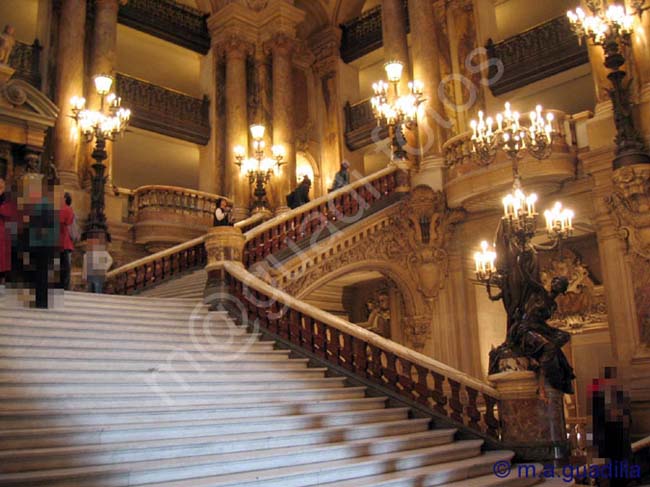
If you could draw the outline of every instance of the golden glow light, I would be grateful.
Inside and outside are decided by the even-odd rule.
[[[265,132],[265,126],[259,124],[255,124],[250,127],[250,131],[252,136],[254,140],[260,140],[264,138]]]
[[[480,281],[488,280],[493,273],[496,272],[495,263],[497,255],[495,251],[491,250],[487,241],[482,241],[480,245],[481,250],[474,253],[475,269],[477,277]]]
[[[404,67],[403,63],[399,61],[388,61],[384,66],[385,71],[389,82],[394,83],[399,82],[401,79]]]
[[[572,221],[575,215],[573,211],[569,209],[563,208],[561,202],[556,202],[554,206],[550,210],[546,210],[544,214],[546,221],[546,228],[549,236],[554,236],[556,235],[566,237],[572,233],[573,229]]]
[[[110,91],[114,79],[110,76],[101,74],[94,77],[94,81],[95,87],[98,94],[102,96],[107,95]]]
[[[590,39],[596,44],[602,44],[606,39],[608,35],[619,35],[624,37],[628,36],[632,33],[634,24],[634,16],[629,14],[626,10],[625,6],[617,4],[611,4],[604,13],[601,11],[593,15],[586,14],[583,9],[579,7],[572,11],[567,11],[567,16],[576,34],[581,38],[586,37]]]

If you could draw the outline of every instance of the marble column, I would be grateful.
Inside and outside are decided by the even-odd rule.
[[[316,79],[315,83],[319,101],[318,105],[319,131],[321,135],[321,180],[323,195],[327,192],[328,180],[332,182],[335,174],[339,169],[342,160],[343,143],[342,138],[344,129],[342,121],[341,98],[339,86],[340,80],[340,73],[339,69],[341,32],[339,28],[329,27],[315,34],[310,39],[310,44],[315,60],[313,67],[314,74]]]
[[[382,0],[382,33],[383,39],[384,57],[386,61],[398,60],[404,64],[404,70],[402,78],[401,88],[405,93],[408,88],[407,84],[410,78],[408,43],[406,29],[406,18],[402,0]]]
[[[78,129],[74,120],[68,116],[71,112],[72,106],[70,101],[73,96],[83,96],[84,90],[84,51],[79,47],[84,45],[86,12],[86,0],[63,0],[61,7],[58,30],[59,32],[57,56],[56,87],[55,100],[60,109],[60,115],[54,128],[54,139],[53,143],[54,159],[62,184],[72,189],[79,189],[78,164],[78,159],[80,138]]]
[[[99,74],[113,75],[116,60],[118,11],[120,3],[125,3],[121,0],[95,0],[95,16],[93,28],[93,38],[90,57],[89,77],[87,91],[87,106],[92,109],[99,109],[100,103],[100,97],[96,91],[93,77]],[[108,179],[107,188],[111,186],[113,170],[112,164],[113,160],[112,142],[107,142],[107,149],[108,157],[105,162],[106,168],[106,175]],[[92,158],[88,155],[87,163],[92,165]],[[115,83],[111,89],[115,91]],[[92,151],[90,147],[88,154]]]
[[[273,100],[272,104],[273,120],[273,145],[282,145],[286,150],[285,164],[278,179],[276,186],[281,199],[281,206],[276,210],[279,214],[288,210],[285,198],[296,186],[296,163],[295,140],[292,62],[292,56],[295,40],[284,34],[277,34],[266,44],[272,55]]]
[[[420,161],[420,172],[414,178],[415,184],[427,184],[435,190],[443,190],[444,160],[441,153],[441,149],[446,137],[446,132],[441,125],[441,121],[445,120],[445,110],[438,93],[441,84],[440,65],[438,60],[440,56],[437,40],[432,0],[409,0],[409,14],[412,36],[413,62],[413,78],[424,83],[424,101],[418,120],[418,137]]]
[[[247,183],[240,174],[240,170],[236,163],[233,151],[236,146],[248,147],[248,140],[247,93],[246,58],[251,52],[251,45],[235,36],[219,44],[219,48],[225,54],[226,64],[225,96],[226,104],[226,142],[224,147],[226,164],[225,171],[225,189],[226,195],[234,200],[234,217],[238,220],[245,218],[248,214],[250,202],[245,200],[245,187]]]

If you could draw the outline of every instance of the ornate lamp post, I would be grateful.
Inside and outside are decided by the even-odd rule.
[[[246,151],[244,147],[238,146],[234,147],[234,152],[236,163],[240,168],[241,173],[248,177],[250,186],[255,183],[254,196],[254,201],[252,207],[253,212],[263,211],[268,209],[268,203],[266,199],[266,190],[265,186],[270,180],[274,173],[274,169],[279,169],[284,163],[286,152],[283,146],[277,145],[272,147],[272,157],[265,157],[265,144],[264,140],[265,128],[263,125],[252,125],[250,129],[253,140],[253,148],[254,154],[252,158],[246,157]]]
[[[616,140],[616,157],[614,161],[614,169],[633,164],[650,163],[650,157],[642,137],[636,128],[633,115],[629,83],[623,83],[627,73],[620,68],[626,63],[624,52],[626,47],[630,45],[633,31],[634,15],[641,17],[650,6],[646,6],[646,0],[631,0],[633,15],[628,14],[624,5],[611,5],[605,10],[602,0],[588,0],[587,4],[593,15],[588,15],[580,8],[566,13],[574,30],[581,40],[585,38],[594,44],[603,48],[605,55],[605,65],[610,71],[608,78],[613,85],[608,91],[613,103],[617,133]]]
[[[86,142],[96,141],[91,156],[95,161],[92,167],[94,171],[91,182],[91,209],[83,239],[94,238],[110,241],[110,235],[107,228],[105,210],[104,188],[106,180],[104,162],[107,158],[106,140],[114,141],[117,136],[123,133],[130,120],[131,111],[121,107],[121,98],[111,91],[113,77],[106,75],[97,75],[94,79],[95,88],[100,97],[100,109],[97,111],[85,109],[86,102],[85,98],[74,96],[71,101],[72,107],[72,116],[77,123]]]
[[[371,100],[374,115],[380,125],[384,124],[389,127],[392,144],[392,161],[407,161],[407,155],[404,149],[405,141],[404,128],[411,129],[417,124],[417,114],[418,106],[424,101],[422,97],[423,91],[423,84],[418,81],[408,82],[409,93],[405,95],[400,94],[399,86],[404,66],[400,61],[392,61],[385,64],[385,69],[387,76],[388,82],[380,81],[373,84],[373,90],[375,95]]]
[[[556,363],[555,358],[562,354],[561,347],[570,337],[565,333],[550,327],[546,322],[553,314],[556,296],[566,290],[564,277],[554,282],[554,288],[550,291],[545,289],[541,282],[537,252],[541,250],[553,250],[572,234],[574,213],[557,202],[554,207],[544,213],[548,236],[552,243],[548,246],[535,245],[532,240],[536,233],[539,215],[536,209],[538,198],[534,193],[528,194],[523,190],[518,170],[518,162],[526,152],[539,159],[547,158],[552,149],[552,142],[555,135],[551,126],[552,115],[543,116],[541,107],[530,113],[530,126],[524,127],[519,123],[520,115],[510,110],[510,106],[506,103],[506,111],[494,120],[490,117],[484,119],[482,113],[478,121],[472,121],[474,152],[478,160],[489,161],[495,157],[498,150],[504,150],[512,161],[514,178],[513,191],[503,198],[503,214],[496,235],[495,249],[491,248],[487,242],[483,241],[479,250],[474,255],[476,278],[485,285],[490,299],[494,301],[502,300],[507,314],[508,334],[505,343],[491,353],[490,374],[500,373],[500,362],[502,358],[525,357],[537,361],[547,382],[556,389],[571,393],[572,370],[563,356]],[[553,368],[558,363],[566,364],[566,368]],[[500,291],[496,294],[492,293],[495,287]],[[543,392],[543,382],[539,388]]]

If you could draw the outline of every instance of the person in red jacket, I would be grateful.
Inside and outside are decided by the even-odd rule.
[[[59,213],[60,231],[60,287],[66,290],[70,290],[71,264],[71,258],[74,245],[70,232],[70,228],[74,224],[75,216],[74,212],[71,206],[72,202],[71,195],[66,192],[64,196],[64,203],[61,208]]]
[[[15,223],[16,216],[15,209],[6,192],[6,182],[4,178],[0,176],[0,284],[4,283],[6,276],[11,270],[11,262],[12,232],[11,225]]]

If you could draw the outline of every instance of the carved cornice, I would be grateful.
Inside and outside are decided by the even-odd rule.
[[[200,99],[131,77],[121,73],[117,73],[116,78],[117,91],[122,98],[124,105],[129,107],[133,112],[132,125],[136,127],[204,145],[208,143],[210,136],[209,111],[210,101],[206,98]]]
[[[333,27],[329,27],[319,32],[310,37],[309,42],[310,47],[315,59],[314,68],[317,75],[321,77],[336,74],[338,70],[338,63],[340,59],[340,49],[342,32],[339,28]]]
[[[199,10],[180,4],[172,0],[130,0],[119,7],[118,19],[120,23],[202,54],[206,54],[210,47],[210,36],[208,32],[206,21],[207,15]],[[94,1],[89,6],[89,14],[92,15]]]
[[[493,43],[491,39],[487,44],[488,58],[497,59],[503,64],[503,75],[498,79],[499,68],[496,63],[490,63],[490,78],[497,80],[489,86],[495,97],[569,69],[585,64],[589,62],[587,47],[579,42],[566,16],[561,16],[550,21],[498,43]]]

